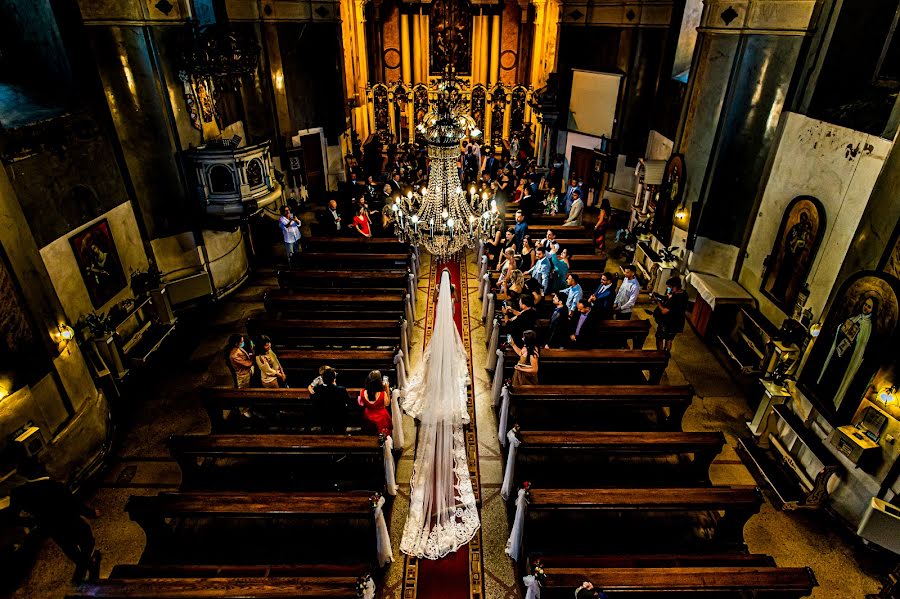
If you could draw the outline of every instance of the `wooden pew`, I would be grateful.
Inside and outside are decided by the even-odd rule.
[[[563,214],[550,215],[534,212],[528,220],[529,226],[542,224],[552,226],[560,226],[567,220],[567,215]],[[504,212],[504,221],[510,225],[515,222],[515,209]]]
[[[202,391],[203,403],[211,424],[211,432],[223,434],[241,432],[257,433],[276,432],[294,433],[310,432],[312,427],[321,425],[319,408],[310,395],[305,385],[296,388],[285,388],[275,389],[257,388],[237,389],[230,387],[209,388]],[[360,431],[364,424],[361,420],[347,423],[350,430]],[[347,388],[351,399],[358,396],[360,388]]]
[[[509,423],[520,425],[523,429],[608,431],[651,430],[680,431],[683,416],[693,400],[694,390],[691,386],[604,385],[600,386],[575,385],[512,386],[509,390]]]
[[[253,339],[265,334],[271,338],[273,346],[277,348],[325,348],[329,347],[358,348],[403,348],[402,339],[404,335],[401,329],[405,326],[401,321],[392,319],[384,320],[305,320],[258,318],[250,318],[246,325],[248,332]]]
[[[374,370],[380,370],[383,376],[388,376],[391,383],[396,383],[396,368],[393,360],[396,352],[389,350],[281,350],[277,355],[288,377],[289,384],[296,387],[306,387],[317,377],[320,366],[327,365],[337,370],[340,377],[340,382],[360,387],[369,373]]]
[[[410,245],[400,242],[396,237],[387,237],[383,238],[375,237],[370,238],[354,237],[319,236],[303,238],[302,243],[304,251],[319,252],[356,254],[361,253],[405,253],[410,251]]]
[[[181,490],[290,491],[324,491],[360,489],[384,493],[385,480],[384,443],[379,436],[251,434],[223,435],[192,434],[171,436],[168,441],[169,451],[178,463],[182,473]]]
[[[69,599],[206,599],[210,598],[225,599],[265,599],[308,598],[358,599],[358,579],[350,576],[342,577],[327,577],[313,575],[305,577],[258,578],[254,577],[228,578],[174,578],[110,579],[83,584],[65,596]]]
[[[242,578],[246,577],[263,578],[304,577],[347,577],[362,578],[370,574],[371,567],[363,563],[356,564],[307,564],[285,565],[201,565],[165,564],[161,565],[143,564],[122,564],[114,566],[108,579],[130,579],[153,578],[157,579],[176,578]]]
[[[405,252],[391,253],[355,253],[308,251],[301,254],[298,261],[302,268],[306,269],[319,268],[329,270],[364,270],[368,271],[390,269],[406,269],[411,267],[409,250]]]
[[[522,555],[557,552],[587,554],[658,553],[705,553],[725,551],[744,552],[743,528],[748,519],[760,509],[762,498],[758,488],[751,486],[717,486],[705,488],[557,489],[532,488],[525,511]]]
[[[366,563],[376,566],[375,515],[373,494],[367,491],[334,493],[293,492],[289,493],[257,492],[252,493],[220,492],[162,493],[156,496],[131,496],[125,506],[126,513],[145,531],[147,541],[140,563],[157,564],[231,564]]]
[[[589,294],[598,288],[600,284],[600,279],[603,273],[600,271],[580,271],[572,270],[571,272],[579,276],[579,283],[582,287],[583,291]],[[490,283],[492,289],[497,289],[499,283],[500,275],[499,271],[490,271]]]
[[[655,597],[690,596],[743,599],[747,597],[779,599],[807,597],[818,584],[810,568],[784,568],[768,566],[715,566],[590,568],[557,566],[542,569],[545,577],[541,587],[541,599],[571,599],[574,590],[587,580],[612,598],[623,596]]]
[[[627,348],[630,340],[632,349],[642,349],[651,328],[649,320],[635,318],[630,320],[602,320],[596,322],[596,333],[593,338],[593,348]],[[534,330],[537,335],[539,346],[543,346],[547,339],[550,319],[537,319]],[[501,325],[501,339],[506,335],[505,327]]]
[[[542,488],[677,486],[706,486],[710,485],[709,466],[725,445],[724,435],[720,432],[635,432],[544,431],[516,430],[516,436],[520,443],[515,451],[513,484],[516,489],[526,480]]]
[[[545,237],[548,230],[553,230],[557,238],[577,239],[578,238],[590,238],[593,227],[585,225],[564,227],[560,224],[544,223],[536,223],[538,224],[529,223],[527,234],[530,235],[533,241],[540,239]]]
[[[658,385],[668,363],[669,356],[665,351],[649,350],[603,349],[566,349],[562,350],[541,350],[538,376],[541,384],[560,384],[567,385],[596,383],[601,380],[623,385],[645,384]],[[518,357],[510,347],[504,353],[504,379],[511,379]]]
[[[384,291],[368,293],[363,292],[357,293],[300,293],[285,289],[271,289],[264,294],[264,305],[269,317],[300,318],[316,319],[325,315],[331,318],[340,320],[393,318],[398,319],[405,314],[405,291]]]
[[[408,270],[398,269],[365,271],[332,269],[328,270],[295,269],[279,271],[278,278],[280,288],[307,291],[315,289],[331,290],[340,289],[361,289],[368,293],[375,289],[406,290],[409,285],[409,274]]]

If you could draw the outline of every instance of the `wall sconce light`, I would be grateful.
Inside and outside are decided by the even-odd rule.
[[[685,208],[684,204],[682,204],[676,211],[674,215],[675,217],[676,218],[680,220],[685,218],[687,214]]]
[[[57,328],[56,339],[59,344],[64,346],[68,344],[74,338],[75,334],[73,328],[63,323],[60,323]]]
[[[881,392],[878,397],[886,406],[896,401],[894,394],[897,389],[896,385],[891,385],[884,388]]]
[[[821,323],[814,323],[810,328],[810,335],[814,338],[818,337],[821,331]]]

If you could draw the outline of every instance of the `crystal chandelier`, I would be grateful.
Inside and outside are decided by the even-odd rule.
[[[469,136],[476,137],[481,135],[472,117],[464,112],[461,90],[463,83],[454,76],[452,67],[447,67],[440,81],[435,84],[437,98],[417,128],[426,140],[430,162],[428,186],[395,198],[393,206],[395,229],[399,240],[423,247],[441,261],[447,261],[465,248],[472,248],[478,241],[493,237],[500,223],[496,203],[485,194],[479,195],[476,189],[462,190],[457,164],[461,140]]]

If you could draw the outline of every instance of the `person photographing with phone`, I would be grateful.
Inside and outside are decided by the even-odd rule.
[[[671,352],[672,342],[677,334],[683,331],[688,300],[686,292],[682,288],[681,278],[673,277],[666,281],[666,295],[652,294],[651,297],[657,304],[653,312],[653,316],[657,323],[656,338],[657,349]]]
[[[299,253],[300,249],[301,230],[300,232],[301,221],[296,217],[292,215],[291,210],[289,206],[284,206],[282,210],[282,214],[279,219],[279,223],[283,236],[288,266],[292,268],[294,256]]]

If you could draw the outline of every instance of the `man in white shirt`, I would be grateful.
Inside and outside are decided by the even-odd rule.
[[[279,222],[282,231],[288,264],[291,267],[293,261],[293,257],[299,252],[301,235],[300,229],[301,221],[292,215],[290,207],[284,206]]]
[[[640,285],[636,278],[636,271],[634,265],[631,264],[623,266],[624,278],[620,285],[614,301],[613,310],[615,320],[627,320],[631,319],[632,312],[638,297],[640,290]]]

